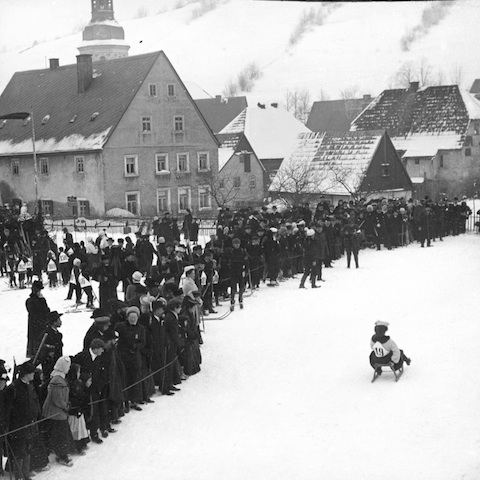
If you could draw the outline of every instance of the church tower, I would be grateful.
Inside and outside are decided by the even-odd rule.
[[[80,54],[91,54],[93,61],[101,61],[128,56],[128,51],[130,46],[126,44],[124,30],[114,18],[113,0],[91,0],[92,12],[92,17],[89,23],[85,28],[83,32],[83,41],[81,45],[78,49]]]

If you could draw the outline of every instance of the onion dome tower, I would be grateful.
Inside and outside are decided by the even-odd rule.
[[[83,31],[83,41],[81,45],[78,49],[80,54],[91,54],[93,61],[101,61],[128,56],[128,51],[130,46],[126,44],[124,30],[114,18],[113,0],[91,0],[92,12],[92,17],[90,21]]]

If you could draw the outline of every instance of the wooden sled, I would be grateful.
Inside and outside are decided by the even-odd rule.
[[[403,374],[404,370],[403,365],[397,372],[394,368],[394,363],[389,363],[391,364],[374,364],[374,374],[371,383],[373,383],[380,375],[381,374],[377,373],[377,369],[379,368],[384,372],[391,372],[393,373],[395,378],[395,382],[396,382],[400,379]],[[388,370],[384,370],[384,367],[388,368],[386,369]]]

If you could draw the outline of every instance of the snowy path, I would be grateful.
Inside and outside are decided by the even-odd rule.
[[[245,310],[236,312],[224,321],[206,321],[203,371],[182,384],[182,391],[171,397],[155,397],[155,404],[127,415],[117,432],[99,446],[93,444],[85,457],[74,457],[73,469],[54,465],[50,471],[35,477],[39,480],[158,478],[168,480],[274,480],[454,480],[475,480],[480,478],[480,382],[474,368],[480,366],[480,327],[477,294],[480,289],[480,237],[472,234],[435,243],[434,248],[422,249],[417,245],[393,251],[361,251],[360,269],[347,270],[343,258],[324,272],[326,281],[319,290],[298,290],[298,280],[286,282],[276,289],[263,287],[260,292],[245,300]],[[414,360],[398,384],[389,373],[370,384],[372,371],[368,363],[369,341],[376,319],[391,321],[390,335]],[[2,310],[11,313],[0,317],[2,336],[0,352],[21,352],[24,348],[24,292],[1,292]],[[64,317],[65,353],[77,353],[90,320],[77,314]],[[64,292],[44,290],[51,308],[62,309]]]

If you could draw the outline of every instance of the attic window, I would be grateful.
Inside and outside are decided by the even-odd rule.
[[[91,122],[95,120],[98,117],[99,113],[100,112],[94,112],[90,118],[90,120]]]
[[[44,125],[49,121],[50,117],[50,115],[47,115],[42,119],[41,124]]]
[[[29,116],[24,120],[23,125],[24,126],[25,126],[30,122],[31,118],[31,116]]]
[[[70,123],[74,123],[77,117],[77,114],[76,114],[74,115],[73,115],[69,122]]]
[[[6,125],[7,121],[5,118],[0,124],[0,129],[4,127]]]

